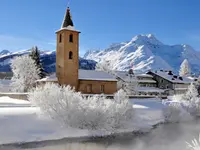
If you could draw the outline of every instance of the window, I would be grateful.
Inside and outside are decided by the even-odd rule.
[[[90,85],[87,85],[87,93],[91,93],[92,91],[92,84],[88,84]]]
[[[101,85],[100,88],[100,92],[104,93],[104,85]]]
[[[70,50],[69,55],[69,59],[73,59],[73,54]]]
[[[69,42],[73,43],[73,34],[70,34],[69,37]]]
[[[62,34],[60,34],[59,39],[59,43],[62,43]]]

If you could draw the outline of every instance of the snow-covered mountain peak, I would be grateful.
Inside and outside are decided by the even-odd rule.
[[[184,50],[189,51],[195,51],[191,46],[186,44],[182,44],[182,45],[184,49]]]
[[[154,45],[163,45],[163,43],[158,40],[153,34],[149,34],[145,35],[141,34],[142,35],[138,35],[132,38],[132,40],[130,42],[141,45],[151,44]]]
[[[147,37],[150,38],[154,38],[156,37],[152,34],[147,34]]]
[[[113,68],[117,70],[127,70],[132,68],[136,71],[144,72],[150,69],[155,70],[164,69],[169,70],[169,69],[173,71],[178,72],[180,65],[184,59],[188,59],[191,68],[194,73],[200,74],[200,52],[194,50],[191,46],[184,44],[174,45],[170,45],[164,44],[157,39],[153,34],[149,34],[145,35],[141,34],[134,37],[128,42],[119,43],[112,45],[104,50],[96,52],[90,52],[90,54],[85,55],[84,59],[92,59],[98,62],[104,60],[114,63]]]
[[[1,52],[0,50],[0,55],[7,55],[11,53],[10,51],[6,50],[2,50]]]

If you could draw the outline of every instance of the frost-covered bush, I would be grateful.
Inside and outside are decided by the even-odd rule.
[[[184,96],[183,97],[183,102],[182,102],[184,107],[191,115],[196,116],[200,116],[200,98],[197,90],[194,84],[191,84],[188,89],[188,90]]]
[[[124,90],[128,95],[133,95],[137,94],[138,89],[139,85],[137,79],[137,77],[133,75],[131,75],[129,74],[124,80],[126,81],[119,80],[117,83],[117,88],[120,89]]]
[[[184,95],[180,94],[180,96],[178,93],[177,95],[173,95],[171,99],[173,101],[175,101],[180,102],[184,100]]]
[[[192,150],[200,150],[200,134],[198,139],[194,139],[190,142],[192,143],[186,142],[188,148]]]
[[[200,115],[200,98],[197,90],[195,85],[193,84],[191,84],[188,89],[186,93],[183,95],[176,95],[170,98],[170,101],[165,102],[166,107],[163,111],[163,113],[166,119],[166,121],[171,122],[178,122],[184,120],[190,120],[194,117],[199,117]],[[168,104],[169,102],[169,106]]]
[[[113,69],[114,71],[113,64],[113,63],[109,61],[103,60],[102,61],[97,63],[95,69],[95,70],[99,71],[103,71],[109,73],[110,74],[114,74],[114,73]]]
[[[30,92],[29,96],[29,100],[34,104],[39,107],[43,113],[49,116],[59,122],[63,125],[67,127],[78,128],[82,129],[95,130],[101,130],[113,132],[117,130],[124,129],[132,129],[134,128],[133,124],[134,120],[134,110],[127,97],[125,93],[121,90],[115,94],[114,99],[110,99],[106,98],[102,95],[98,95],[89,97],[85,97],[80,93],[74,91],[70,86],[62,87],[58,85],[49,83],[45,85],[38,87]]]
[[[175,123],[180,121],[182,112],[183,111],[182,109],[182,105],[181,107],[180,103],[170,103],[167,107],[163,109],[163,114],[165,118],[165,119],[166,122],[170,122]]]
[[[25,92],[29,90],[35,83],[35,81],[39,79],[38,72],[38,71],[34,62],[28,55],[24,55],[24,56],[15,57],[15,58],[11,60],[11,67],[13,74],[12,81],[12,85],[13,91],[18,92]]]
[[[165,120],[166,122],[175,123],[187,121],[189,121],[193,120],[193,118],[183,107],[181,103],[177,102],[171,102],[170,104],[166,106],[163,110],[163,114],[165,118]]]
[[[165,121],[168,122],[174,122],[172,123],[176,122],[189,121],[193,119],[193,118],[188,110],[187,106],[186,108],[186,103],[184,99],[184,96],[186,95],[175,95],[171,97],[168,97],[168,100],[164,101],[163,100],[163,104],[166,106],[163,110],[163,114],[165,118]]]

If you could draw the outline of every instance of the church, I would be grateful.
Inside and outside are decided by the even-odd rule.
[[[107,73],[102,71],[90,70],[83,70],[79,69],[79,36],[80,32],[76,30],[75,30],[70,11],[70,9],[68,6],[61,28],[56,33],[57,37],[56,58],[56,75],[53,75],[39,81],[42,82],[51,82],[58,83],[61,85],[69,85],[75,88],[75,90],[80,92],[84,94],[114,94],[117,90],[117,81],[115,77]]]

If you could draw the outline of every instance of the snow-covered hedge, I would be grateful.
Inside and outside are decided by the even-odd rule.
[[[95,130],[101,130],[105,131],[114,132],[117,130],[130,129],[130,130],[134,128],[133,124],[134,122],[134,110],[127,97],[124,91],[120,90],[114,95],[114,99],[109,99],[104,97],[103,95],[99,96],[98,95],[90,97],[85,97],[80,93],[74,91],[70,86],[62,87],[58,85],[49,83],[45,85],[38,87],[31,91],[29,95],[29,100],[34,104],[41,108],[42,112],[48,115],[52,118],[58,121],[63,125],[67,127],[78,128],[82,129]]]

